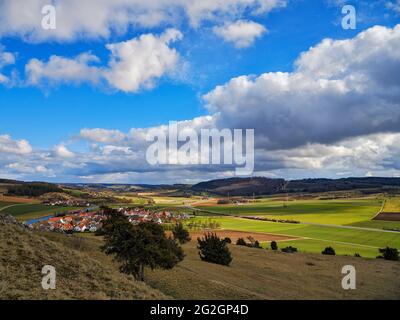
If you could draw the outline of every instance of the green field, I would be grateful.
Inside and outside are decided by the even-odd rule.
[[[330,241],[319,240],[309,239],[299,239],[301,240],[282,241],[278,242],[278,247],[283,248],[288,246],[292,246],[297,248],[299,253],[300,252],[321,253],[327,246],[331,246],[334,248],[337,255],[353,255],[357,253],[363,257],[370,258],[374,258],[379,255],[377,248],[368,247],[364,246],[344,244]],[[263,244],[263,247],[270,247],[270,243],[265,243],[267,244]]]
[[[321,226],[301,224],[296,224],[276,223],[231,217],[213,217],[212,219],[218,222],[222,228],[232,230],[269,233],[300,237],[305,239],[293,241],[294,243],[303,245],[302,250],[313,252],[321,252],[320,248],[324,248],[328,246],[337,247],[340,254],[345,254],[354,255],[355,252],[362,254],[366,257],[376,257],[378,254],[378,248],[389,246],[399,248],[400,250],[400,233],[347,228],[330,226]],[[297,242],[306,240],[315,240],[312,242]],[[199,220],[204,220],[204,218],[195,218]]]
[[[373,199],[329,200],[309,200],[279,201],[271,199],[266,199],[255,203],[236,205],[223,205],[217,206],[197,207],[200,209],[216,213],[247,216],[256,215],[262,215],[270,218],[296,220],[296,221],[323,224],[345,225],[365,221],[369,221],[379,210],[382,204],[381,200]]]
[[[400,221],[386,221],[378,220],[374,220],[372,221],[364,221],[351,224],[349,225],[352,226],[365,228],[384,229],[400,229]]]
[[[5,207],[16,204],[17,203],[7,202],[0,202],[0,210]]]
[[[61,212],[78,209],[79,208],[73,207],[57,207],[49,206],[41,204],[18,204],[3,210],[2,213],[7,213],[15,216],[18,220],[22,221],[41,217]]]

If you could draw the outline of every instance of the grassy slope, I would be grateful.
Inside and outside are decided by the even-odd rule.
[[[183,246],[187,257],[177,267],[169,271],[158,270],[147,273],[147,282],[152,286],[177,299],[385,299],[400,299],[400,262],[395,262],[349,257],[314,255],[316,254],[287,254],[259,249],[255,249],[231,245],[229,246],[232,253],[233,259],[231,266],[227,267],[208,263],[200,260],[193,241]],[[357,290],[346,291],[341,288],[342,275],[341,270],[343,266],[348,264],[355,265],[357,273]]]
[[[313,240],[319,240],[319,246],[315,250],[315,241],[313,246],[298,247],[306,251],[311,248],[311,252],[319,252],[320,246],[326,247],[330,245],[334,247],[341,247],[340,253],[352,255],[357,252],[363,252],[366,257],[376,257],[378,254],[378,248],[388,246],[400,248],[400,233],[391,233],[376,231],[349,229],[336,227],[318,226],[299,224],[294,224],[274,223],[229,217],[216,217],[212,219],[220,223],[222,228],[233,230],[261,232],[281,234],[301,237],[312,238]],[[369,250],[363,250],[364,246],[373,247]]]
[[[0,223],[0,299],[161,299],[166,297],[158,291],[135,281],[131,277],[121,274],[111,262],[100,261],[86,253],[84,249],[89,247],[91,251],[99,249],[87,240],[58,234],[58,242],[32,232],[28,232],[19,226]],[[53,265],[56,269],[57,275],[56,289],[44,291],[41,287],[41,268],[47,264]]]

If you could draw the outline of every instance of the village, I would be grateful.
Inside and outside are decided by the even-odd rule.
[[[102,222],[106,217],[101,210],[88,209],[73,211],[64,214],[51,216],[25,223],[31,229],[42,231],[50,231],[68,233],[97,232],[102,226]],[[142,222],[154,222],[159,224],[174,223],[174,222],[191,218],[187,213],[178,213],[166,211],[152,211],[141,208],[118,208],[117,211],[128,217],[129,222],[133,224],[138,224]]]

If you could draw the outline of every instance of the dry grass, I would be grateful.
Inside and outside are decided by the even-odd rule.
[[[112,263],[104,263],[86,254],[85,250],[98,250],[92,243],[86,239],[57,235],[66,239],[65,243],[58,241],[53,241],[35,233],[28,231],[17,225],[3,224],[0,220],[0,299],[162,299],[166,296],[143,283],[136,282],[132,277],[121,274]],[[54,266],[57,273],[55,290],[43,290],[41,286],[42,275],[41,268],[47,264]]]
[[[157,270],[148,274],[148,283],[152,286],[177,299],[400,299],[400,263],[388,261],[339,256],[327,256],[312,254],[290,254],[230,245],[233,258],[232,265],[227,267],[200,261],[194,242],[184,245],[186,257],[177,267],[170,271]],[[341,286],[342,275],[341,270],[343,266],[349,264],[355,266],[357,271],[357,290],[344,291]]]

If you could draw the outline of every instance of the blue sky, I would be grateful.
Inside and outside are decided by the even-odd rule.
[[[172,120],[182,121],[213,114],[207,105],[217,103],[203,98],[218,86],[228,84],[230,80],[240,76],[257,77],[265,73],[287,72],[292,73],[296,71],[295,63],[302,53],[319,44],[323,39],[330,38],[336,41],[355,38],[362,32],[379,25],[393,30],[399,21],[399,1],[353,1],[345,4],[353,4],[357,10],[357,30],[344,30],[341,26],[343,2],[334,0],[274,1],[264,0],[272,7],[256,14],[253,10],[264,1],[249,1],[250,5],[243,5],[241,1],[231,0],[236,11],[233,15],[227,8],[206,7],[203,11],[183,6],[167,20],[156,21],[150,26],[135,22],[136,15],[129,16],[128,22],[112,21],[107,25],[94,26],[89,34],[84,24],[72,27],[62,22],[55,32],[41,29],[37,24],[42,15],[32,18],[32,25],[27,27],[17,20],[23,17],[8,17],[6,7],[18,5],[18,1],[6,1],[0,15],[0,53],[8,52],[14,56],[16,62],[0,65],[0,73],[9,79],[0,86],[1,108],[0,135],[9,136],[3,144],[12,145],[26,139],[32,150],[26,154],[36,154],[31,160],[35,167],[40,166],[38,152],[51,153],[55,146],[63,145],[77,156],[83,152],[86,156],[92,151],[90,145],[99,141],[82,138],[80,133],[83,128],[94,129],[117,130],[126,134],[133,128],[157,127]],[[171,27],[179,33],[167,44],[168,54],[174,54],[178,59],[158,76],[150,77],[151,85],[137,88],[122,89],[113,72],[111,80],[86,78],[83,70],[82,75],[74,74],[71,79],[63,75],[64,70],[55,70],[60,65],[52,66],[48,63],[52,55],[71,61],[84,52],[96,57],[97,61],[84,62],[84,67],[94,66],[99,70],[108,69],[112,54],[107,44],[121,44],[147,33],[159,38]],[[259,174],[290,177],[323,176],[336,176],[341,171],[356,175],[374,174],[397,175],[397,167],[393,164],[389,169],[386,164],[374,163],[377,171],[371,172],[354,164],[340,170],[341,165],[317,169],[299,165],[271,167],[260,165]],[[61,168],[57,168],[56,160],[46,159],[45,170],[27,169],[29,162],[20,171],[14,163],[21,163],[20,152],[7,152],[7,159],[0,163],[0,175],[25,179],[82,181],[80,173],[70,173]],[[252,22],[265,29],[244,47],[237,47],[237,42],[227,40],[216,33],[215,28],[233,24],[238,21]],[[329,138],[319,141],[318,137],[290,146],[283,143],[277,147],[263,146],[265,152],[271,149],[280,151],[295,150],[313,143],[321,143],[330,146],[344,139],[383,133],[395,135],[397,122],[387,131],[376,128],[331,138],[331,132],[326,132]],[[43,67],[37,75],[39,81],[32,81],[25,69],[32,59],[41,62]],[[121,181],[151,182],[153,178],[149,169],[149,177],[137,179],[134,166]],[[102,176],[103,173],[92,172],[90,181],[120,180],[114,176]],[[73,20],[74,10],[70,12],[57,12],[57,19]],[[112,26],[120,22],[126,30],[116,32]],[[179,182],[180,178],[171,174],[165,181]],[[143,7],[144,12],[151,17],[154,10]],[[214,175],[211,171],[205,176],[210,178],[221,175],[218,171]],[[160,7],[156,12],[171,12],[169,8]],[[15,24],[7,30],[7,18]],[[196,172],[194,180],[204,176]],[[38,8],[44,3],[34,0]],[[394,100],[394,108],[399,108],[398,101]],[[116,9],[111,6],[103,9],[107,11]],[[46,73],[51,67],[55,75]],[[194,177],[188,169],[188,177]],[[115,168],[114,175],[120,172]]]

